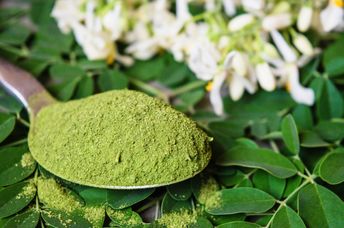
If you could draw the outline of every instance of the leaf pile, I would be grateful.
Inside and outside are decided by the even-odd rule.
[[[204,82],[199,82],[185,65],[174,61],[168,54],[162,54],[148,61],[138,61],[131,67],[125,68],[115,63],[109,66],[103,61],[88,61],[71,36],[62,35],[49,15],[53,0],[31,0],[30,8],[0,8],[0,55],[31,72],[37,77],[54,96],[63,101],[85,97],[97,93],[113,89],[134,88],[170,102],[174,107],[188,114],[214,138],[213,149],[213,159],[207,169],[199,175],[181,183],[155,189],[131,190],[111,190],[86,187],[64,181],[42,169],[32,158],[26,144],[29,124],[26,112],[14,98],[0,89],[0,227],[43,227],[47,226],[60,227],[143,227],[174,227],[167,222],[179,218],[190,218],[188,224],[178,223],[190,227],[311,227],[344,227],[344,150],[343,146],[344,130],[344,79],[344,68],[343,55],[344,35],[330,37],[324,44],[324,53],[302,69],[301,81],[312,86],[316,94],[316,104],[312,107],[295,104],[286,92],[279,90],[272,92],[260,92],[252,96],[248,95],[236,103],[224,97],[227,117],[221,118],[215,115],[204,105],[205,95]],[[45,190],[38,185],[43,178],[53,179],[56,187],[56,196],[68,196],[65,200],[75,206],[67,210],[61,210],[60,206],[44,200]],[[92,217],[89,208],[99,208],[99,218]],[[21,19],[30,16],[31,27]]]

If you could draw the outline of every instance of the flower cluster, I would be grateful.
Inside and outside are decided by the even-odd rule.
[[[209,81],[207,88],[215,112],[219,115],[223,115],[223,109],[221,96],[224,88],[228,88],[228,93],[233,100],[239,100],[246,91],[252,94],[256,92],[259,87],[267,91],[271,91],[278,87],[286,87],[295,101],[308,105],[312,105],[315,99],[313,90],[303,87],[299,80],[299,68],[308,62],[319,53],[319,49],[314,47],[304,34],[311,28],[321,33],[344,29],[343,1],[339,0],[318,0],[292,1],[270,0],[176,0],[173,4],[167,0],[156,0],[152,1],[138,0],[125,1],[115,0],[58,0],[51,15],[56,19],[61,30],[66,33],[73,31],[77,41],[81,46],[89,60],[105,59],[110,63],[115,60],[127,65],[131,64],[133,59],[147,60],[163,50],[171,53],[176,61],[184,61],[200,80]],[[190,4],[197,4],[203,6],[203,11],[194,15],[190,11]],[[119,42],[124,43],[126,47],[122,56],[117,50],[115,44]]]

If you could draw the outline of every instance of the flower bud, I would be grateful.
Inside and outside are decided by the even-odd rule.
[[[234,74],[233,76],[232,74],[232,78],[229,85],[229,92],[230,96],[234,102],[240,99],[244,93],[244,86],[241,80],[239,75]]]
[[[297,57],[294,51],[285,40],[281,34],[277,31],[275,30],[270,32],[271,36],[276,46],[283,57],[285,61],[290,62],[295,62],[297,59]]]
[[[259,84],[264,90],[268,91],[272,91],[275,89],[276,85],[275,79],[269,66],[267,63],[260,63],[256,65],[256,73]]]
[[[279,14],[275,14],[266,16],[263,20],[262,25],[264,30],[269,31],[281,29],[286,27],[290,26],[292,21],[291,19],[291,15],[288,13],[283,13]]]
[[[311,24],[312,17],[313,11],[311,7],[307,6],[303,6],[300,11],[298,16],[297,23],[297,27],[299,31],[304,32],[308,30]]]
[[[232,19],[229,23],[228,26],[229,30],[233,32],[236,31],[240,30],[246,26],[250,24],[254,21],[254,16],[250,14],[244,14],[237,16]]]
[[[278,52],[275,47],[276,46],[274,46],[271,44],[266,42],[265,44],[264,42],[263,53],[266,55],[270,58],[275,59],[275,58],[279,58],[279,56]]]
[[[312,55],[314,52],[314,50],[311,43],[310,42],[305,36],[301,34],[297,34],[293,39],[293,43],[295,46],[302,54],[307,55]]]
[[[232,66],[235,72],[241,76],[245,76],[247,73],[246,62],[245,64],[244,56],[239,52],[237,52],[234,56],[232,62]]]

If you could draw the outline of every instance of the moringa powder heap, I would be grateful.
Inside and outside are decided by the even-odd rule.
[[[84,99],[62,103],[57,103],[43,108],[34,119],[29,135],[29,146],[33,156],[42,166],[54,174],[72,182],[93,186],[149,186],[183,180],[193,176],[202,170],[208,163],[211,156],[211,152],[209,143],[210,139],[193,121],[163,102],[142,93],[128,90],[118,90],[99,94]]]

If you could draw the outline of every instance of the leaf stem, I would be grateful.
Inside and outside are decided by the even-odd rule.
[[[289,195],[287,198],[282,201],[276,201],[280,204],[276,211],[275,211],[269,221],[265,227],[266,228],[270,227],[271,223],[272,223],[274,218],[280,209],[287,204],[288,201],[300,190],[305,186],[310,183],[311,183],[311,180],[309,178],[307,179],[298,187],[290,194]]]
[[[15,146],[21,144],[25,142],[27,142],[27,138],[25,138],[20,140],[4,145],[0,147],[1,148],[12,146]]]
[[[185,93],[198,88],[204,87],[207,83],[206,81],[198,80],[177,88],[173,90],[172,95],[173,96],[177,96],[181,94]]]
[[[17,113],[17,119],[20,123],[29,128],[30,128],[30,123],[25,120],[22,118],[21,117],[19,113]]]
[[[166,101],[168,101],[168,96],[167,96],[162,92],[154,87],[144,82],[134,78],[130,77],[128,77],[130,83],[142,90],[153,95],[161,98]]]

